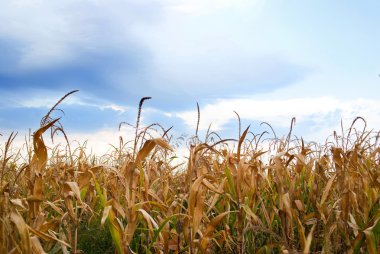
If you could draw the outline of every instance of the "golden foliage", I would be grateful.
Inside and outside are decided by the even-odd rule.
[[[236,151],[230,141],[201,142],[196,131],[196,141],[191,144],[188,162],[185,169],[172,164],[175,151],[170,144],[172,140],[164,129],[161,138],[144,139],[147,129],[140,132],[138,119],[136,126],[136,138],[132,149],[121,145],[107,157],[92,158],[86,154],[84,149],[70,150],[49,149],[45,146],[43,135],[47,130],[56,128],[63,132],[58,119],[52,120],[49,115],[44,117],[43,126],[33,134],[33,149],[29,155],[30,161],[17,163],[17,154],[9,154],[13,133],[6,144],[1,159],[2,163],[0,194],[0,253],[44,253],[54,250],[63,253],[80,253],[77,244],[86,232],[78,233],[78,225],[95,221],[110,232],[115,250],[119,253],[343,253],[379,253],[380,230],[380,149],[377,143],[380,136],[365,130],[358,132],[351,126],[347,136],[335,136],[333,141],[324,145],[307,144],[301,139],[290,140],[291,134],[286,139],[261,140],[261,135],[254,135],[253,139],[249,139],[249,127],[238,137]],[[141,101],[138,117],[141,112]]]

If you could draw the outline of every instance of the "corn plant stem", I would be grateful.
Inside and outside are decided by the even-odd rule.
[[[77,253],[77,248],[78,232],[78,219],[76,223],[74,223],[74,233],[73,252],[75,254]],[[76,220],[78,216],[78,212],[77,201],[75,201],[75,212]]]
[[[17,134],[17,133],[14,135],[13,136],[14,132],[12,132],[7,141],[5,145],[3,161],[2,162],[2,169],[1,174],[0,189],[2,194],[3,184],[3,179],[5,171],[6,164],[7,158],[7,153],[9,149],[10,145],[16,136]]]

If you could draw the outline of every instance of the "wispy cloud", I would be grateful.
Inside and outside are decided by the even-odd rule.
[[[200,15],[204,15],[209,14],[213,12],[225,9],[238,9],[243,10],[253,6],[257,8],[265,2],[261,0],[194,0],[190,1],[182,0],[165,0],[161,2],[166,3],[166,8],[171,11],[181,12],[189,14]]]
[[[102,110],[112,110],[117,112],[121,114],[126,112],[129,108],[128,106],[115,104],[113,103],[108,103],[101,100],[94,99],[88,98],[81,98],[81,96],[71,96],[62,101],[60,104],[64,107],[67,105],[69,106],[82,107],[91,107],[96,108]],[[44,96],[40,96],[36,95],[31,98],[19,98],[13,105],[13,107],[30,108],[43,108],[48,109],[52,107],[56,104],[59,98],[55,98],[55,96],[48,97],[45,93]]]

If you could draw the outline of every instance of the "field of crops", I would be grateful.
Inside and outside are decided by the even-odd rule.
[[[325,144],[306,143],[290,134],[284,138],[265,138],[260,134],[253,134],[248,127],[237,130],[235,140],[221,140],[217,133],[209,132],[204,139],[196,135],[189,141],[188,162],[179,165],[175,163],[175,152],[170,131],[158,125],[140,126],[140,116],[143,103],[147,98],[143,98],[140,103],[135,129],[135,140],[128,142],[121,140],[109,154],[99,157],[89,154],[83,149],[64,149],[48,148],[44,143],[51,133],[70,136],[59,124],[59,119],[51,118],[56,106],[42,119],[40,129],[36,130],[24,149],[27,156],[21,161],[21,154],[11,148],[14,133],[2,147],[0,161],[0,253],[369,253],[374,254],[380,252],[380,163],[379,132],[355,128],[358,122],[365,123],[364,119],[357,118],[350,127],[334,133]],[[150,134],[151,128],[158,128],[161,137],[153,138]]]

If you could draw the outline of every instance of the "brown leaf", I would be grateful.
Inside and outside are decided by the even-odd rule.
[[[112,207],[113,206],[108,205],[110,206],[107,206],[104,208],[101,220],[101,225],[103,226],[105,222],[108,217],[110,211]]]
[[[304,205],[301,200],[294,200],[294,202],[297,208],[300,212],[304,212],[305,211],[304,206]]]
[[[326,200],[329,194],[331,188],[336,177],[336,175],[332,176],[334,177],[331,177],[326,185],[322,195],[322,197],[319,205],[322,207]]]
[[[47,161],[47,150],[42,138],[42,134],[48,129],[54,125],[59,119],[56,119],[51,122],[37,130],[33,135],[34,154],[32,160],[32,164],[36,173],[41,173],[45,166]]]
[[[39,237],[34,236],[30,238],[31,242],[32,252],[36,254],[44,254],[46,253],[42,247],[42,246],[38,238]]]
[[[33,228],[27,225],[28,229],[34,234],[40,238],[46,241],[50,241],[51,240],[56,241],[65,246],[71,248],[70,244],[69,244],[64,241],[57,238],[53,233],[47,234]],[[50,230],[49,232],[51,232]]]
[[[142,148],[137,154],[135,162],[135,166],[136,165],[144,160],[154,148],[157,145],[162,147],[163,148],[173,151],[173,150],[171,147],[164,139],[160,138],[156,138],[156,139],[147,140],[144,144]]]
[[[31,253],[31,244],[29,236],[29,231],[27,225],[22,217],[17,211],[13,211],[10,215],[11,220],[15,225],[17,229],[20,236],[21,241],[19,245],[23,253]]]
[[[202,251],[205,252],[210,241],[211,236],[214,231],[219,224],[224,218],[224,217],[230,213],[230,211],[226,211],[218,215],[211,220],[208,224],[204,233],[203,234],[202,241],[201,239],[200,246]]]
[[[81,202],[80,191],[78,184],[75,182],[67,182],[65,183],[65,187],[64,189],[65,195],[68,195],[70,191],[72,191],[77,200]]]
[[[310,253],[311,242],[312,242],[313,237],[313,233],[315,229],[316,225],[317,224],[314,224],[306,239],[305,246],[304,250],[303,251],[304,254]]]

